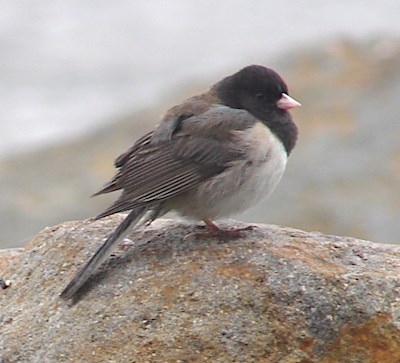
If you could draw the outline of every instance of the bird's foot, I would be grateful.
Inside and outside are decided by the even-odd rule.
[[[241,238],[243,237],[243,231],[251,231],[257,228],[256,226],[249,226],[241,228],[229,229],[222,229],[220,228],[210,220],[204,220],[208,229],[208,231],[200,233],[196,233],[196,238],[206,238],[213,237],[217,238],[221,240],[225,240]]]

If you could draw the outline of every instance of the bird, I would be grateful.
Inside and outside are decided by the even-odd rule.
[[[249,65],[215,83],[206,92],[191,97],[168,110],[154,129],[140,138],[124,153],[115,159],[116,174],[96,195],[122,190],[118,199],[108,208],[97,216],[96,220],[121,212],[129,212],[121,223],[104,242],[93,256],[77,273],[60,295],[65,299],[71,299],[112,252],[113,248],[135,228],[146,226],[169,211],[175,211],[184,218],[203,221],[208,229],[203,237],[233,238],[241,236],[241,232],[252,227],[226,230],[220,228],[213,222],[220,218],[243,212],[271,193],[280,180],[285,169],[288,157],[296,144],[298,130],[288,110],[302,105],[289,95],[287,84],[276,71],[261,65]]]

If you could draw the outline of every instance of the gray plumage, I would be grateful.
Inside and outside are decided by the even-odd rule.
[[[287,157],[294,145],[297,134],[297,130],[287,110],[300,104],[287,96],[287,87],[279,76],[271,70],[258,66],[250,66],[219,82],[206,93],[191,98],[168,111],[155,130],[143,136],[126,152],[116,159],[115,164],[119,169],[114,178],[95,195],[123,190],[118,200],[95,219],[102,218],[118,212],[131,211],[128,215],[63,291],[61,296],[67,299],[71,298],[110,254],[114,246],[126,236],[132,228],[147,224],[172,209],[187,217],[206,221],[207,225],[218,229],[210,220],[239,212],[246,209],[271,192],[279,181],[286,165]]]

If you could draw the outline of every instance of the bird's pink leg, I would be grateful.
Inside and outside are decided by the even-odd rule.
[[[253,230],[257,227],[253,226],[248,226],[243,228],[229,229],[222,229],[220,228],[209,219],[203,219],[209,231],[201,233],[196,233],[196,237],[198,238],[203,237],[216,237],[220,239],[232,239],[239,238],[243,237],[242,231],[246,231]]]

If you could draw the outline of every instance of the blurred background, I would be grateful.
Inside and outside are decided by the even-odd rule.
[[[288,82],[291,95],[302,103],[303,107],[292,112],[301,132],[298,144],[291,156],[286,174],[273,196],[238,218],[246,221],[270,223],[340,235],[347,235],[379,242],[400,243],[400,4],[398,0],[324,2],[313,0],[196,1],[190,0],[109,1],[41,0],[0,1],[0,247],[22,246],[43,228],[68,220],[88,218],[99,213],[115,199],[117,195],[89,198],[114,174],[113,159],[128,148],[138,137],[153,127],[168,108],[248,64],[261,64],[275,68]]]

